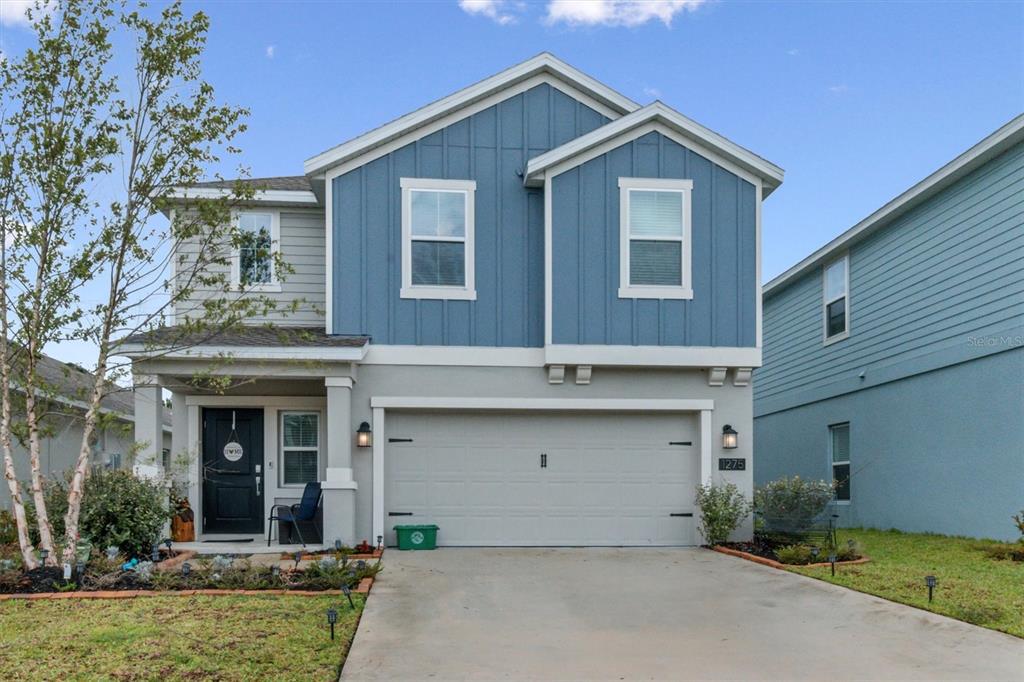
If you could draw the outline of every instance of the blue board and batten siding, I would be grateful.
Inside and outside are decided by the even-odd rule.
[[[523,186],[522,173],[529,159],[609,122],[606,117],[545,83],[507,99],[333,179],[333,333],[367,335],[377,344],[537,347],[544,345],[544,228],[543,193]],[[475,267],[476,301],[400,299],[401,279],[401,177],[475,179]]]
[[[781,476],[830,477],[828,426],[850,422],[851,502],[838,508],[844,524],[1011,539],[1019,536],[1010,519],[1024,505],[1024,145],[1019,143],[849,248],[850,338],[825,346],[822,334],[822,274],[819,268],[771,293],[764,300],[764,366],[754,373],[754,478],[758,485]]]
[[[552,178],[552,342],[558,344],[752,347],[756,345],[756,187],[658,132],[651,132]],[[692,179],[692,300],[662,300],[619,298],[620,272],[619,179],[623,177]]]

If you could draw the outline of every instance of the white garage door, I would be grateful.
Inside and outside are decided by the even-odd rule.
[[[386,422],[385,485],[385,524],[389,545],[394,543],[393,525],[408,523],[435,523],[440,526],[439,544],[453,546],[578,546],[695,545],[694,492],[698,478],[699,452],[697,421],[693,414],[529,413],[507,414],[467,413],[405,413],[389,411]]]

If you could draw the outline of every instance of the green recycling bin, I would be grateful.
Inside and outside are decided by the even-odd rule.
[[[397,535],[399,550],[432,550],[436,548],[436,538],[439,527],[436,525],[398,525],[393,527]]]

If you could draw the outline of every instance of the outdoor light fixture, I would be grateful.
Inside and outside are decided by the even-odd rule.
[[[354,605],[353,601],[351,597],[351,592],[350,588],[347,583],[342,583],[341,590],[348,600],[350,605],[350,608],[354,610]]]
[[[384,549],[383,548],[383,535],[378,535],[377,538],[377,548],[380,550]]]
[[[302,558],[303,554],[301,550],[294,552],[293,557],[295,563],[295,567],[297,571],[300,562]]]
[[[829,561],[831,565],[831,575],[835,577],[835,568],[837,557],[834,550],[829,554]]]
[[[330,626],[331,640],[335,640],[335,626],[337,619],[338,614],[335,608],[332,607],[327,610],[327,620]]]
[[[933,595],[933,591],[937,583],[936,577],[932,575],[925,576],[925,582],[928,589],[928,601],[932,603]]]
[[[183,577],[187,578],[189,576],[191,569],[191,564],[187,562],[184,562],[181,567],[181,572]]]
[[[47,559],[49,555],[49,550],[45,549],[41,549],[39,553],[40,553],[40,557],[43,563],[45,564]]]
[[[339,552],[341,551],[342,547],[342,541],[339,539],[335,539],[334,544],[335,550]]]
[[[371,447],[373,443],[372,432],[368,422],[364,421],[360,425],[356,432],[357,439],[356,442],[358,447]]]
[[[810,549],[810,553],[813,559],[816,561],[820,552],[820,549],[816,546],[812,546]]]
[[[729,425],[728,424],[723,427],[722,436],[722,445],[723,449],[733,449],[737,448],[738,442],[738,432]]]

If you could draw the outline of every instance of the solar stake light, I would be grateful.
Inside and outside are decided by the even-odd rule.
[[[303,553],[301,550],[294,552],[293,557],[295,564],[295,569],[297,570],[303,555]]]
[[[49,555],[49,550],[48,550],[44,548],[40,550],[40,556],[43,563],[45,564]]]
[[[365,560],[358,560],[356,563],[356,568],[361,571],[361,570],[365,569],[366,565],[366,564]]]
[[[108,559],[112,560],[116,559],[119,552],[119,547],[115,546],[108,546],[106,549],[106,554]]]
[[[835,577],[835,566],[837,558],[834,549],[829,556],[829,561],[831,565],[831,575]]]
[[[76,566],[76,575],[81,579],[84,575],[86,565],[84,561],[79,561]]]
[[[163,542],[168,552],[168,556],[171,556],[172,546],[172,539],[170,538],[166,538]]]
[[[331,607],[326,611],[327,620],[330,626],[331,640],[335,640],[335,626],[337,619],[338,614],[335,608]]]
[[[810,548],[810,552],[813,560],[816,561],[820,552],[820,550],[817,546],[813,546]]]
[[[377,538],[377,548],[381,550],[383,549],[383,535],[378,535]]]
[[[273,577],[278,578],[280,575],[281,571],[280,564],[276,564],[271,567],[271,572]]]
[[[186,578],[188,577],[191,571],[191,564],[187,562],[184,562],[181,567],[181,572],[183,577]]]
[[[341,587],[341,591],[347,598],[350,605],[350,608],[354,610],[354,605],[353,601],[351,597],[351,590],[347,583],[343,583]]]
[[[931,603],[933,599],[933,591],[937,584],[937,578],[933,575],[929,575],[925,577],[925,581],[928,591],[928,601]]]
[[[159,545],[154,544],[151,554],[151,559],[153,563],[158,563],[160,560],[160,556]]]
[[[335,550],[339,552],[341,551],[342,547],[342,542],[340,538],[339,539],[335,539],[334,544]]]

